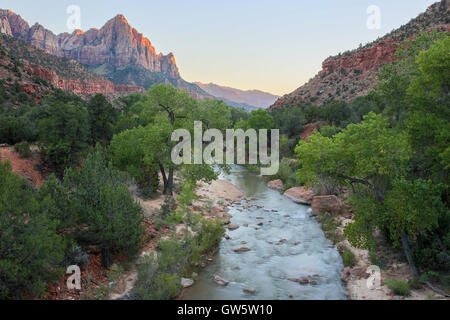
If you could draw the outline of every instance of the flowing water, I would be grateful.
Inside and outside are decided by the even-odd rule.
[[[309,214],[310,207],[296,204],[286,198],[278,192],[267,188],[264,179],[240,167],[233,167],[231,173],[220,177],[233,183],[251,197],[259,199],[251,202],[244,201],[229,208],[233,216],[232,221],[241,227],[234,231],[227,231],[232,240],[223,240],[218,253],[211,264],[201,271],[194,286],[185,291],[184,299],[191,300],[244,300],[248,299],[269,300],[346,299],[346,294],[341,282],[341,272],[344,266],[338,251],[325,236],[319,225]],[[304,277],[313,279],[317,284],[300,285],[287,279]],[[223,287],[216,284],[213,279],[216,274],[229,281],[228,286]],[[249,247],[251,251],[239,253],[233,250],[243,246]],[[257,294],[245,294],[244,289],[255,289]],[[256,228],[261,221],[263,225]]]

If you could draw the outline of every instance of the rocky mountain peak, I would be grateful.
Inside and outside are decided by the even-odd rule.
[[[116,68],[131,65],[138,65],[151,72],[162,73],[169,78],[181,78],[173,54],[165,55],[157,55],[155,50],[150,41],[130,25],[124,15],[120,14],[111,19],[101,29],[91,29],[85,32],[81,30],[75,30],[72,34],[64,33],[57,35],[37,23],[30,28],[27,22],[10,10],[0,10],[0,32],[10,35],[25,41],[53,55],[70,58],[88,66],[110,65]]]

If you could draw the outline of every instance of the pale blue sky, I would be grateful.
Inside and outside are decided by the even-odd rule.
[[[136,0],[32,0],[0,0],[0,8],[10,9],[19,14],[32,25],[37,21],[55,33],[66,32],[67,7],[73,4],[80,5],[82,30],[94,27],[100,28],[105,22],[119,13],[124,14],[131,25],[150,39],[158,52],[174,52],[182,76],[189,81],[211,82],[243,89],[260,89],[281,95],[291,92],[314,76],[321,68],[322,61],[329,56],[357,47],[361,43],[367,43],[406,23],[436,1],[432,0],[251,0],[174,0],[170,1]],[[378,5],[381,10],[381,30],[369,30],[366,26],[368,15],[366,11],[369,5]]]

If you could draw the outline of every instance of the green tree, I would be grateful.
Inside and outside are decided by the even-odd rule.
[[[142,127],[138,127],[132,130],[127,130],[117,135],[115,135],[110,145],[110,151],[113,163],[119,169],[127,172],[138,184],[141,189],[147,194],[155,193],[158,190],[159,182],[158,170],[159,168],[157,163],[149,163],[145,161],[145,156],[144,139],[146,135],[146,129]]]
[[[51,280],[55,280],[60,274],[58,267],[63,258],[63,240],[56,232],[57,222],[51,219],[54,204],[48,196],[38,203],[30,189],[21,178],[12,172],[9,162],[2,163],[0,158],[0,299],[16,299],[37,297],[44,293],[46,283]]]
[[[249,118],[247,122],[247,128],[249,129],[253,129],[257,130],[262,129],[266,129],[268,130],[273,129],[274,123],[273,124],[273,119],[272,117],[267,110],[259,109],[258,110],[252,111]]]
[[[141,247],[144,234],[142,209],[130,193],[126,176],[115,169],[106,161],[106,152],[102,149],[98,149],[94,152],[89,154],[83,164],[81,171],[74,169],[67,169],[64,175],[64,185],[68,190],[72,205],[76,210],[77,228],[76,237],[79,244],[96,244],[101,246],[102,250],[103,263],[107,268],[112,262],[113,254],[123,254],[128,257],[135,255]]]
[[[88,112],[89,116],[90,132],[90,136],[91,144],[95,145],[100,142],[104,144],[109,143],[113,135],[113,129],[117,116],[117,112],[115,108],[108,101],[103,95],[98,94],[91,98],[87,105]]]
[[[40,139],[43,146],[43,154],[48,165],[55,169],[60,176],[65,168],[75,164],[79,161],[81,153],[87,146],[89,134],[88,113],[85,108],[71,104],[55,103],[46,109],[46,114],[39,123]]]

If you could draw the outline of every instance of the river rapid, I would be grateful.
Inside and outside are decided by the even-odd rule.
[[[227,232],[231,239],[222,241],[219,251],[212,262],[201,271],[194,285],[186,290],[183,299],[188,300],[318,300],[328,299],[337,300],[346,299],[346,293],[341,281],[341,272],[344,268],[342,259],[337,250],[325,236],[320,226],[310,214],[310,207],[296,204],[277,192],[268,188],[264,179],[241,167],[234,166],[229,174],[222,174],[221,178],[229,181],[245,192],[248,198],[256,198],[256,201],[243,201],[228,208],[233,216],[231,221],[241,227],[236,230]],[[229,282],[228,286],[220,286],[213,281],[216,274]],[[250,248],[249,252],[237,253],[233,250],[244,246]],[[310,282],[303,285],[291,280],[306,278]]]

